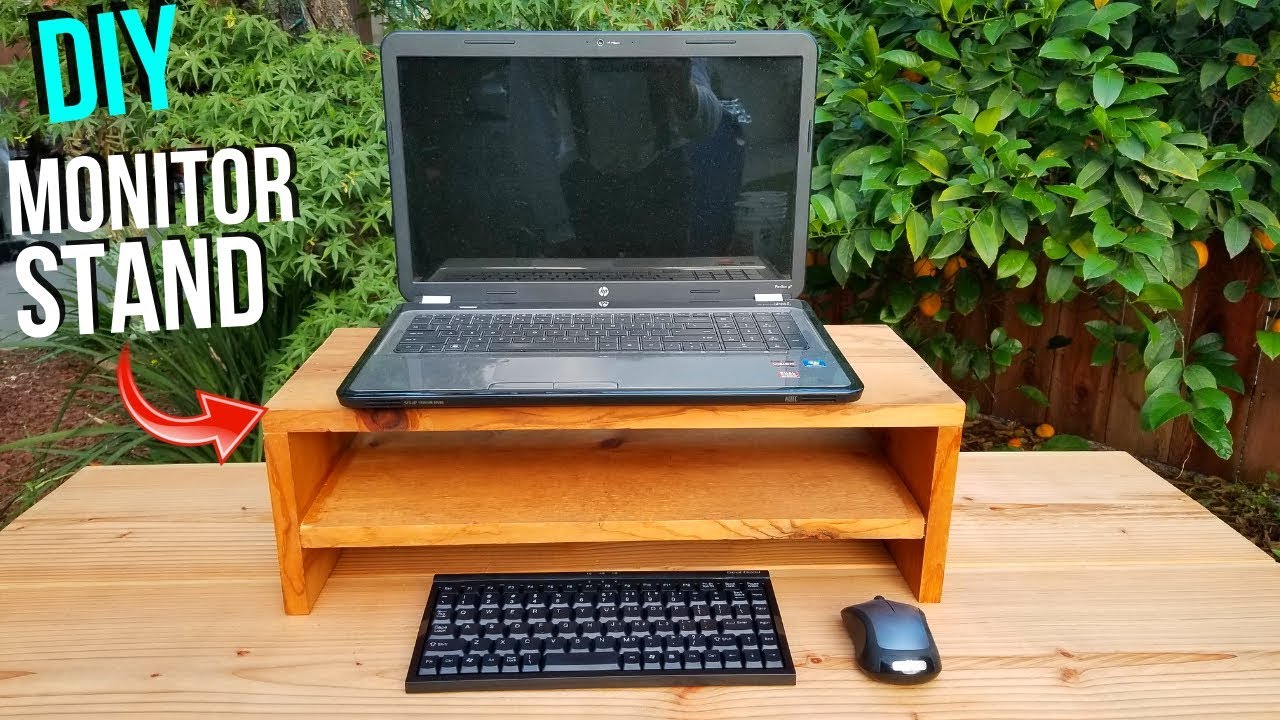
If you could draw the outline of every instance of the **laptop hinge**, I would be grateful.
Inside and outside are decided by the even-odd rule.
[[[425,295],[420,298],[420,304],[441,305],[447,305],[451,303],[451,296],[427,296]]]
[[[754,297],[756,302],[766,302],[775,303],[784,301],[784,296],[779,293],[757,293]]]

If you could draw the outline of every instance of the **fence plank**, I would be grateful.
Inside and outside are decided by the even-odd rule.
[[[1106,317],[1091,297],[1083,294],[1061,309],[1057,334],[1070,339],[1072,343],[1052,352],[1056,357],[1049,396],[1050,404],[1046,419],[1059,432],[1075,434],[1095,439],[1104,438],[1108,431],[1115,371],[1115,364],[1098,367],[1091,366],[1092,353],[1096,342],[1084,327],[1085,322]]]

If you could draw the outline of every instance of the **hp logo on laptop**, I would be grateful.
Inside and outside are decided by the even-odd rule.
[[[602,286],[597,290],[599,297],[607,297],[609,294],[609,290],[606,286]]]

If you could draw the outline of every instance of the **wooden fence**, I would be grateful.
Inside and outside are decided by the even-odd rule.
[[[941,367],[939,373],[965,397],[977,395],[983,411],[1034,425],[1048,421],[1059,432],[1079,435],[1148,458],[1208,474],[1261,482],[1267,472],[1280,472],[1280,361],[1269,361],[1256,347],[1255,332],[1280,314],[1280,302],[1249,293],[1240,303],[1229,303],[1223,296],[1223,287],[1234,279],[1246,279],[1254,287],[1263,271],[1259,261],[1249,253],[1231,261],[1219,243],[1210,242],[1211,259],[1194,284],[1183,290],[1184,310],[1174,315],[1183,332],[1192,337],[1208,332],[1222,333],[1227,351],[1239,358],[1236,368],[1244,379],[1245,393],[1226,392],[1233,400],[1233,415],[1229,424],[1234,440],[1234,453],[1229,460],[1220,459],[1195,434],[1185,417],[1170,423],[1155,432],[1143,432],[1138,415],[1144,401],[1143,374],[1126,372],[1121,366],[1128,351],[1119,352],[1116,361],[1098,368],[1090,364],[1096,341],[1083,326],[1087,321],[1106,317],[1084,292],[1072,303],[1048,304],[1036,288],[1001,295],[999,302],[981,307],[968,316],[953,315],[948,329],[983,345],[994,327],[1003,326],[1027,348],[1007,372],[988,380],[986,388],[973,383],[955,383]],[[1038,327],[1028,326],[1016,315],[1017,303],[1032,302],[1044,309],[1044,323]],[[1048,399],[1047,408],[1036,403],[1017,390],[1024,383],[1040,389]],[[841,300],[825,303],[824,319],[839,319]],[[1132,317],[1120,321],[1139,328],[1140,321]]]

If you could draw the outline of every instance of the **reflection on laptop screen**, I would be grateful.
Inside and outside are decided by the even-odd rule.
[[[402,139],[415,281],[610,279],[777,279],[789,276],[793,244],[802,62],[800,57],[562,58],[401,57],[399,61]]]

